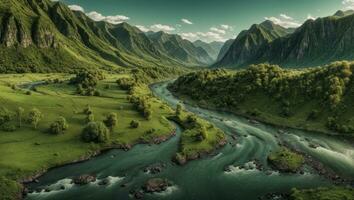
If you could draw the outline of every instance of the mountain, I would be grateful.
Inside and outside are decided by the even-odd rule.
[[[354,14],[354,10],[348,10],[344,11],[342,10],[338,10],[333,16],[339,17],[343,17]]]
[[[230,39],[226,41],[220,50],[218,55],[217,57],[217,61],[220,61],[225,55],[228,51],[231,46],[234,42],[236,40],[232,39]]]
[[[253,48],[246,48],[244,44],[235,42],[222,60],[216,64],[219,67],[240,67],[252,64],[263,63],[265,62],[275,64],[279,64],[285,67],[296,67],[300,66],[305,67],[320,65],[339,60],[354,60],[354,18],[353,11],[338,11],[335,15],[314,20],[307,20],[303,25],[296,29],[293,33],[278,37],[272,40],[268,40],[267,42],[261,41],[258,46],[253,44]]]
[[[293,31],[276,24],[269,20],[267,20],[259,24],[255,24],[250,27],[250,29],[243,31],[239,34],[226,53],[214,66],[218,67],[223,66],[221,67],[237,66],[242,65],[248,62],[256,59],[260,50],[265,46],[270,43],[276,39],[287,35]]]
[[[154,44],[159,50],[168,56],[175,59],[178,62],[180,62],[186,65],[197,65],[195,66],[211,64],[213,60],[207,52],[203,48],[195,46],[192,42],[184,39],[180,36],[175,34],[169,34],[161,31],[159,32],[149,32],[145,34],[152,40]]]
[[[200,71],[181,76],[173,83],[168,87],[173,93],[183,99],[193,100],[193,103],[205,108],[219,109],[225,111],[231,112],[276,125],[299,128],[324,132],[330,132],[331,134],[339,132],[348,137],[354,137],[354,120],[352,120],[354,109],[354,81],[353,77],[354,67],[354,63],[346,62],[336,62],[325,66],[305,69],[284,69],[276,65],[263,64],[253,65],[243,70],[225,70],[221,69]]]
[[[104,22],[96,22],[87,17],[84,13],[71,11],[66,5],[58,1],[42,0],[1,0],[0,9],[0,54],[2,55],[0,59],[0,72],[49,72],[53,71],[68,72],[81,68],[100,68],[118,70],[122,70],[122,67],[140,67],[153,66],[157,67],[174,66],[181,66],[182,64],[160,52],[149,38],[137,28],[125,23],[115,25]]]
[[[199,40],[196,41],[192,43],[197,47],[200,47],[204,49],[210,56],[215,62],[217,59],[217,57],[224,43],[222,42],[218,42],[216,41],[209,43]]]

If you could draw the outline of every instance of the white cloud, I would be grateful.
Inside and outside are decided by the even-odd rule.
[[[181,19],[182,22],[186,24],[190,24],[189,25],[193,24],[190,20],[183,18],[185,19]]]
[[[130,19],[129,17],[123,15],[107,16],[102,15],[102,14],[95,11],[91,11],[93,12],[86,13],[86,15],[95,21],[105,21],[114,24],[118,24],[126,21]]]
[[[79,11],[84,12],[84,11],[83,7],[82,7],[78,5],[70,5],[68,6],[71,10],[75,11]]]
[[[309,19],[314,20],[318,17],[315,17],[310,14],[307,15],[307,20],[311,20]]]
[[[285,14],[280,14],[280,17],[286,20],[293,20],[293,18],[289,16],[288,16]]]
[[[210,30],[217,33],[222,34],[226,34],[226,31],[225,30],[214,27],[211,27]]]
[[[207,32],[197,32],[193,33],[191,32],[187,33],[183,33],[181,34],[182,38],[192,41],[198,40],[199,39],[205,41],[226,41],[227,39],[223,37],[220,33],[209,31]]]
[[[222,24],[221,23],[220,27],[225,30],[228,30],[232,28],[230,25]]]
[[[198,39],[198,35],[194,33],[181,33],[182,38],[190,40],[194,41],[192,40],[197,40]]]
[[[157,32],[155,31],[159,31],[170,32],[175,30],[175,28],[171,26],[167,25],[157,24],[155,24],[151,26],[150,27],[151,30]]]
[[[269,20],[277,24],[286,28],[293,28],[301,26],[301,25],[302,24],[295,20],[291,17],[285,14],[280,14],[279,17],[265,17],[266,20]]]
[[[142,25],[136,25],[137,28],[144,32],[147,32],[151,30],[149,28]]]
[[[344,7],[344,10],[354,10],[354,0],[343,0],[342,3]]]

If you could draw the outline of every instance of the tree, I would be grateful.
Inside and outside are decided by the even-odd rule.
[[[94,114],[92,112],[90,115],[89,113],[86,117],[86,121],[87,123],[92,122],[95,120]]]
[[[24,111],[25,110],[21,107],[18,107],[16,111],[16,114],[18,118],[19,122],[19,126],[21,129],[22,123],[22,119]]]
[[[177,103],[176,110],[176,116],[179,116],[181,113],[183,109],[182,105],[179,103],[178,105]]]
[[[205,127],[203,126],[198,130],[199,132],[197,135],[197,141],[201,141],[199,142],[206,140],[208,138],[208,134]]]
[[[116,126],[118,121],[117,118],[117,114],[115,113],[110,113],[103,122],[104,122],[105,125],[112,131],[115,126]]]
[[[90,105],[87,105],[85,109],[84,108],[83,113],[88,115],[93,113],[92,109],[91,109]]]
[[[152,117],[152,113],[151,109],[147,108],[145,109],[144,109],[143,113],[145,118],[148,120],[150,120]]]
[[[69,127],[65,118],[63,117],[59,117],[57,120],[50,125],[50,133],[55,134],[60,134],[65,133],[63,132],[69,128],[67,127]]]
[[[28,118],[28,122],[35,127],[33,128],[36,129],[37,129],[38,124],[42,118],[43,116],[41,112],[36,108],[33,108],[30,112]]]
[[[138,121],[134,120],[132,120],[130,124],[130,127],[133,128],[137,128],[141,125],[140,124]]]
[[[104,143],[108,142],[110,138],[110,133],[104,123],[100,122],[89,122],[83,130],[82,133],[82,138],[85,142],[89,142]]]

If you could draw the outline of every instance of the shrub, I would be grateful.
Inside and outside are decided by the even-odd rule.
[[[133,128],[137,128],[141,125],[140,124],[138,121],[134,120],[133,119],[130,123],[130,127]]]
[[[65,130],[67,130],[69,126],[68,125],[66,119],[63,117],[59,117],[59,119],[58,119],[50,125],[50,130],[49,128],[50,133],[55,134],[63,134]]]
[[[153,128],[152,128],[148,130],[144,133],[146,134],[150,134],[155,133],[156,130]]]
[[[83,130],[82,133],[82,139],[86,142],[105,143],[109,141],[110,137],[110,133],[107,127],[101,122],[89,122]]]
[[[28,122],[32,125],[33,125],[36,130],[37,127],[39,122],[42,118],[43,116],[41,112],[36,108],[33,108],[30,112],[28,118]]]
[[[88,115],[93,113],[93,112],[90,106],[88,104],[85,109],[83,111],[84,114]]]
[[[93,122],[95,119],[94,114],[90,113],[92,114],[88,114],[86,117],[86,121],[85,119],[86,123]]]
[[[118,121],[117,118],[117,114],[115,113],[110,113],[103,122],[104,122],[104,123],[110,130],[114,130],[112,129],[117,125]]]
[[[2,130],[6,132],[12,132],[16,131],[16,126],[12,124],[5,124],[2,126]]]

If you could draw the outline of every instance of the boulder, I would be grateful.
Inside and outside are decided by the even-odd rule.
[[[75,177],[72,182],[75,184],[80,185],[85,185],[92,182],[96,181],[96,176],[92,175],[80,175],[82,176]]]
[[[153,179],[149,179],[144,185],[143,188],[144,192],[148,193],[161,192],[165,191],[168,187],[172,185],[167,179],[157,178],[151,178]]]

